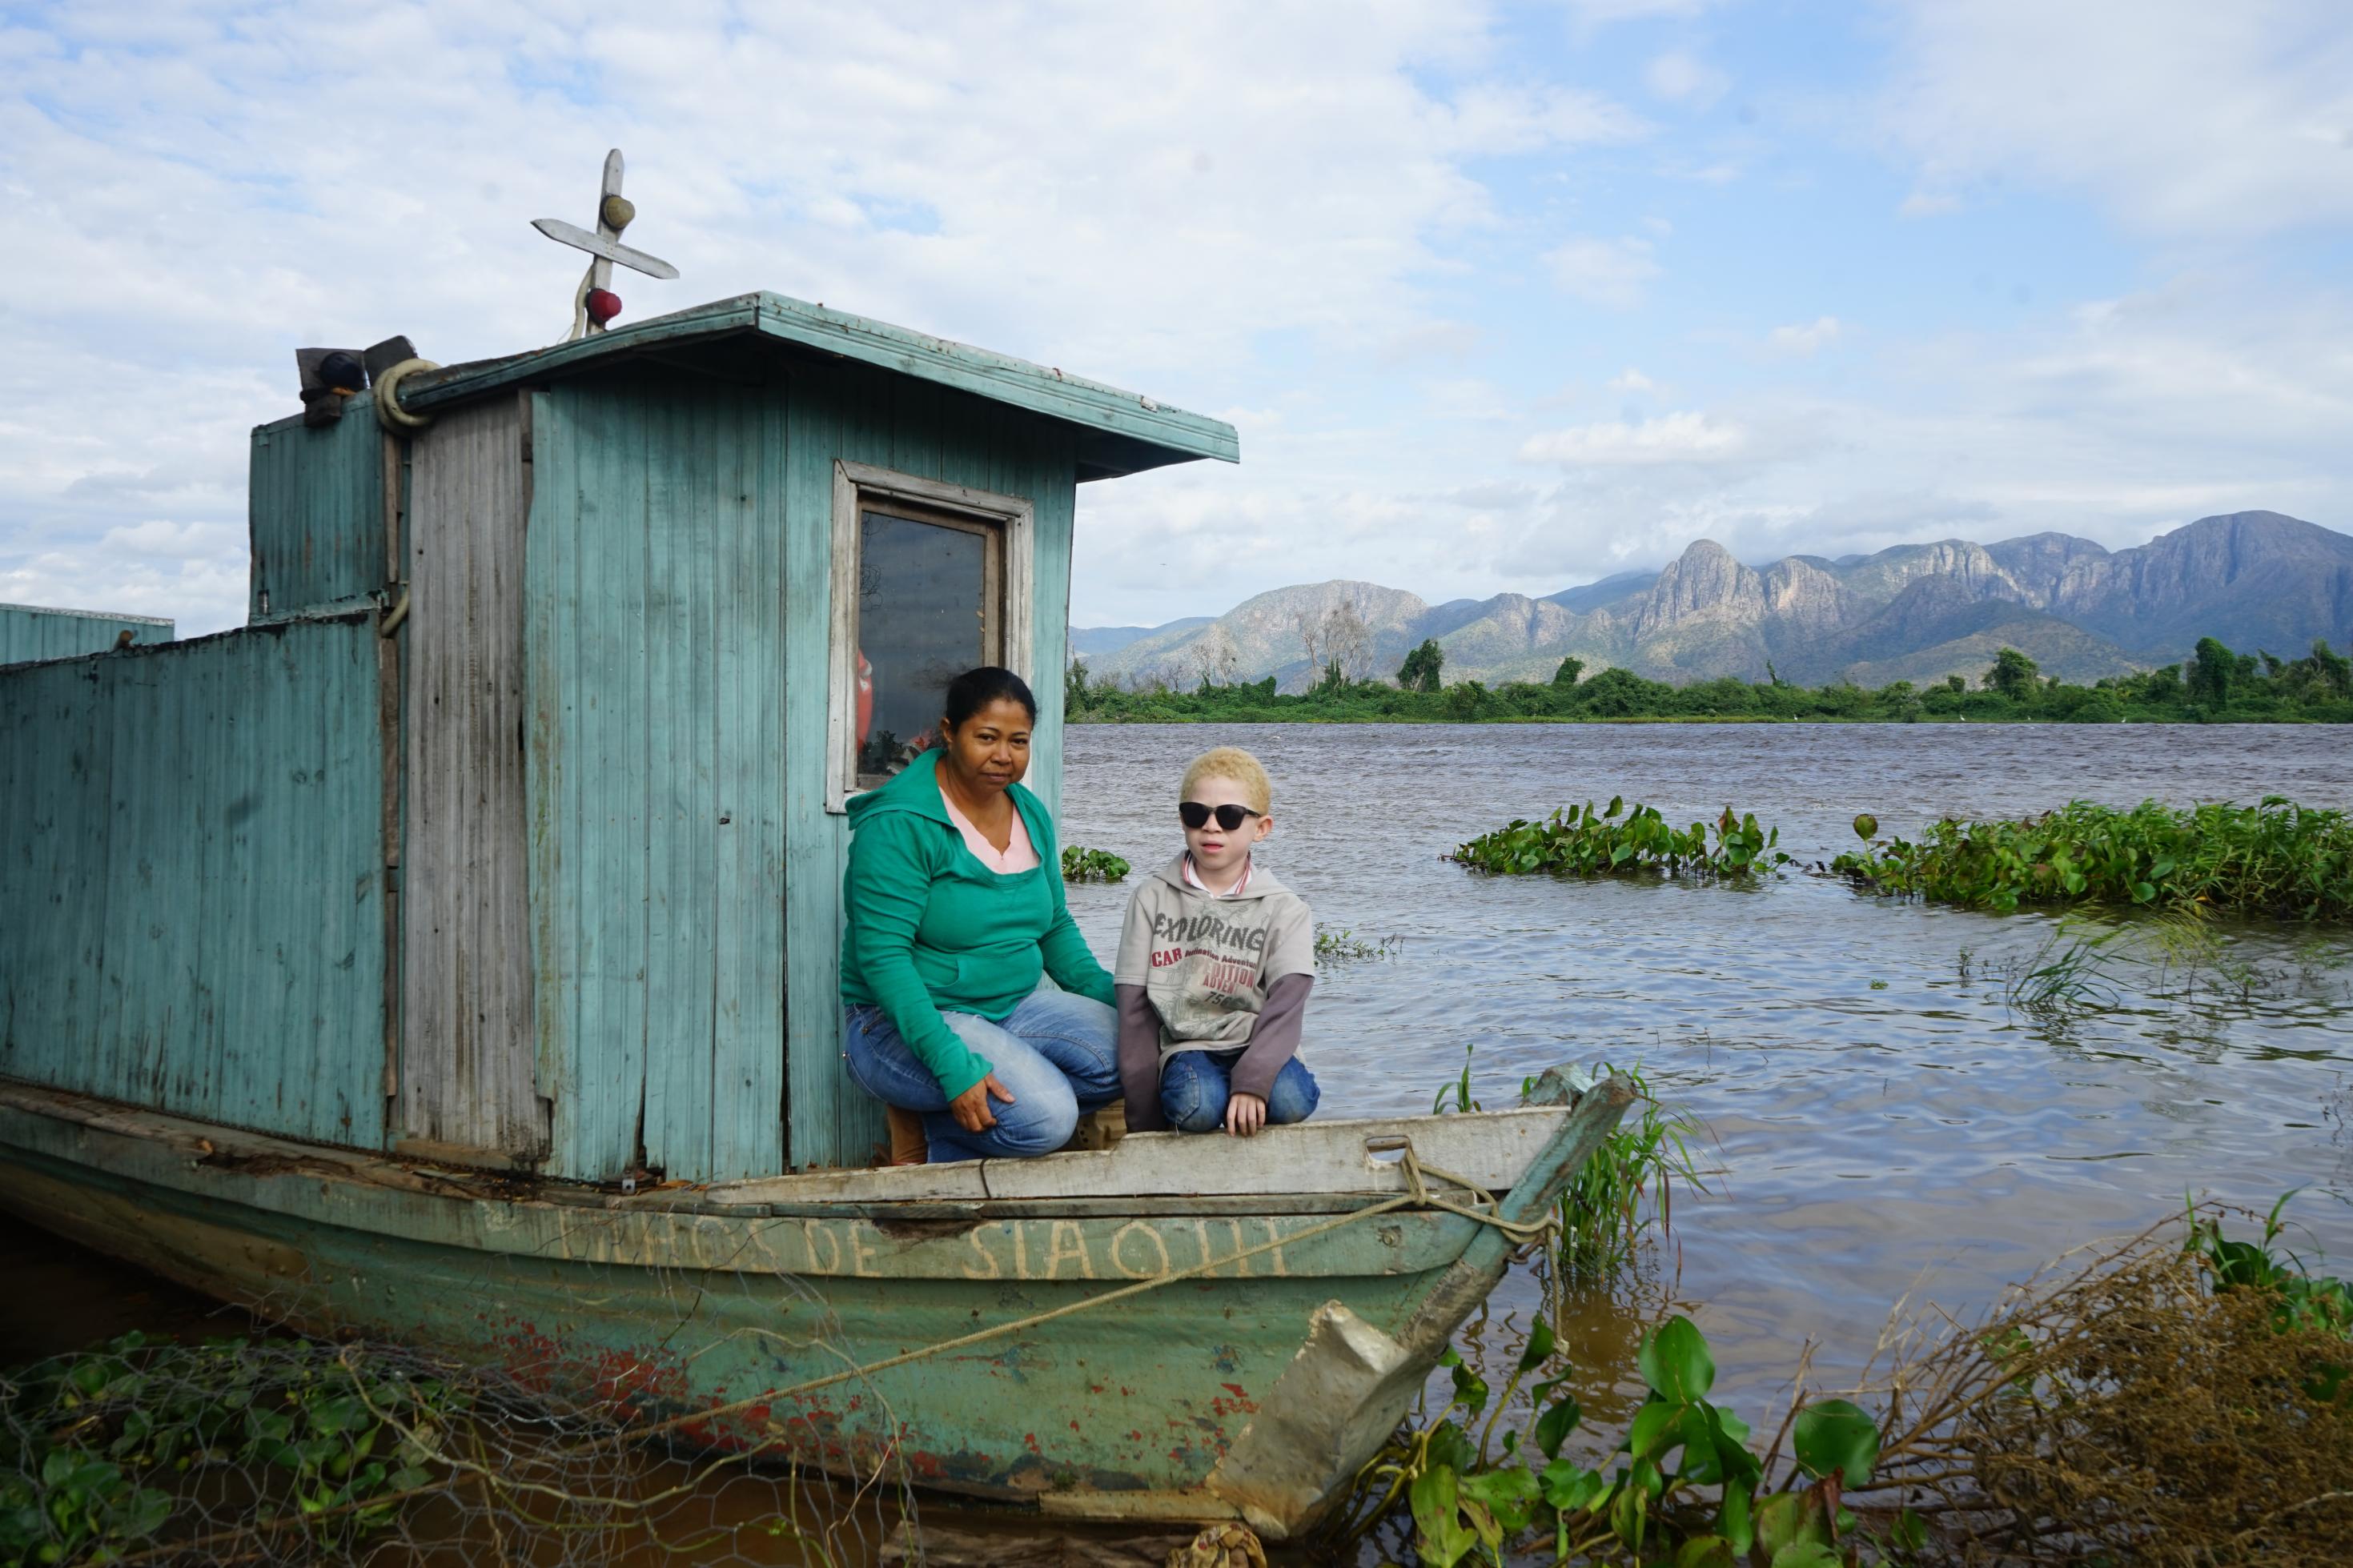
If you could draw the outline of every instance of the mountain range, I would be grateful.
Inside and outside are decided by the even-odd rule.
[[[1071,647],[1097,677],[1171,681],[1277,679],[1295,690],[1311,678],[1302,631],[1345,605],[1366,627],[1370,673],[1392,676],[1408,650],[1431,637],[1443,648],[1445,679],[1548,680],[1565,656],[1678,683],[1727,675],[1816,684],[1847,679],[1868,687],[1981,675],[2002,646],[2023,650],[2048,673],[2078,682],[2180,660],[2207,635],[2237,649],[2300,657],[2316,638],[2353,644],[2353,536],[2275,512],[2250,511],[2203,518],[2139,546],[2112,552],[2091,541],[2052,531],[1985,544],[1954,539],[1831,559],[1799,554],[1752,568],[1710,540],[1697,540],[1661,571],[1629,572],[1537,599],[1513,594],[1431,605],[1408,591],[1349,580],[1271,589],[1215,617],[1194,616],[1156,627],[1071,628]]]

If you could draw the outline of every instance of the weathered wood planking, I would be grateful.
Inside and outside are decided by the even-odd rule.
[[[543,1088],[554,1100],[553,1173],[595,1179],[616,1177],[638,1162],[699,1180],[774,1172],[782,1166],[786,927],[785,540],[782,384],[756,390],[659,374],[576,379],[533,399],[534,480],[526,549],[527,776],[538,1046]]]
[[[251,436],[248,506],[249,550],[249,618],[255,621],[353,603],[385,586],[385,513],[383,502],[384,443],[368,394],[347,399],[343,416],[334,424],[315,429],[304,427],[299,416],[255,428]]]
[[[1490,1192],[1511,1188],[1571,1114],[1567,1109],[1542,1107],[1456,1115],[1313,1121],[1268,1131],[1248,1140],[1168,1132],[1134,1133],[1108,1151],[1075,1151],[1029,1160],[991,1160],[839,1172],[816,1172],[716,1184],[705,1195],[715,1204],[963,1202],[1082,1197],[1261,1196],[1311,1193],[1398,1193],[1409,1187],[1400,1151],[1409,1142],[1426,1170],[1440,1170]],[[1461,1189],[1434,1177],[1432,1189],[1461,1200]]]
[[[398,1091],[404,1136],[524,1159],[540,1153],[543,1133],[536,1097],[523,786],[522,574],[529,468],[522,460],[523,405],[510,395],[453,410],[417,437],[410,454],[408,614],[397,638],[406,664],[406,752],[401,1052]]]
[[[380,736],[373,616],[276,625],[86,661],[24,667],[0,674],[0,1074],[297,1137],[371,1146],[382,1141],[383,943]]]

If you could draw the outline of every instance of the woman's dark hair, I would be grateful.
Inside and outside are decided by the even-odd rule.
[[[953,679],[946,688],[943,715],[949,727],[959,727],[980,710],[999,700],[1014,701],[1026,710],[1034,725],[1038,710],[1035,697],[1027,683],[1012,671],[999,667],[987,666],[971,668]]]

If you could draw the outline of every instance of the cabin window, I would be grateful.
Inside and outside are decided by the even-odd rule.
[[[997,664],[1028,674],[1029,505],[1018,500],[839,463],[834,521],[835,582],[830,805],[883,783],[936,741],[946,685],[958,674],[977,665]]]

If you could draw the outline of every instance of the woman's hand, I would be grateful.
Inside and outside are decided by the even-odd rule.
[[[1244,1092],[1235,1092],[1229,1096],[1225,1119],[1225,1130],[1230,1135],[1247,1137],[1254,1135],[1266,1122],[1267,1101],[1259,1096]]]
[[[988,1103],[991,1098],[1012,1105],[1017,1098],[991,1073],[950,1101],[947,1108],[960,1128],[968,1132],[977,1132],[996,1127],[997,1120]]]

